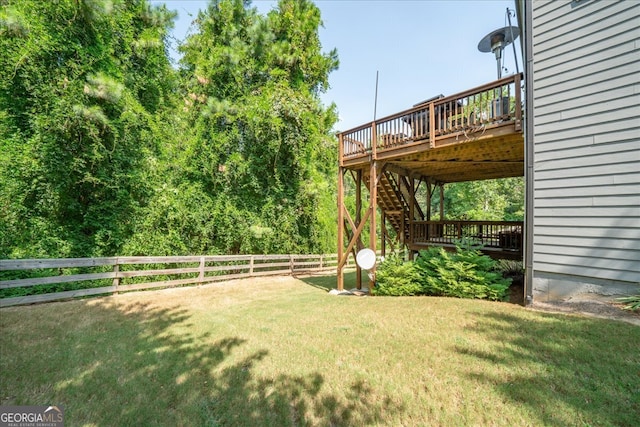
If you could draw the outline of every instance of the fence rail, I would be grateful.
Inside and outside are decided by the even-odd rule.
[[[230,255],[208,256],[144,257],[128,257],[0,260],[0,307],[28,304],[104,294],[111,294],[128,291],[188,285],[199,285],[233,279],[272,275],[300,274],[326,271],[337,268],[337,254],[307,255],[284,255]],[[38,285],[37,294],[21,296],[5,296],[8,290],[14,288],[31,288]],[[47,289],[55,285],[85,283],[77,289],[51,292]]]

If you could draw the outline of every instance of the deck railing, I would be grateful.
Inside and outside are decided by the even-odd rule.
[[[515,131],[522,131],[521,74],[516,74],[476,88],[447,97],[441,96],[427,100],[409,109],[363,125],[341,133],[342,149],[342,156],[346,159],[370,154],[373,150],[372,141],[376,141],[375,147],[378,152],[415,143],[420,144],[429,143],[430,147],[435,147],[437,140],[452,137],[468,138],[493,127],[512,125]]]
[[[505,251],[522,251],[522,242],[523,222],[519,221],[417,221],[412,223],[412,242],[417,245],[442,244],[454,244],[464,238],[474,244],[481,245],[485,248],[498,249]]]

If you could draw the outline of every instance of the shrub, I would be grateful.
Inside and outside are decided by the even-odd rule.
[[[479,298],[493,300],[502,300],[506,298],[508,288],[511,282],[511,278],[504,278],[497,267],[497,262],[476,249],[468,247],[457,247],[456,252],[448,252],[441,248],[434,247],[420,252],[419,256],[415,262],[404,262],[396,256],[389,258],[379,265],[376,274],[376,287],[371,291],[374,295],[397,296],[427,295],[438,296],[447,296],[463,298]]]
[[[372,294],[376,295],[395,296],[406,296],[419,295],[423,293],[419,282],[419,278],[414,262],[403,262],[398,256],[393,256],[388,258],[377,267],[376,272],[376,285],[372,290]]]
[[[443,249],[434,247],[420,252],[419,256],[415,263],[420,278],[422,290],[426,295],[459,297],[460,298],[479,298],[493,300],[504,300],[512,279],[503,278],[501,274],[496,271],[496,261],[485,255],[476,249],[464,249],[457,247],[455,252],[448,252]]]
[[[636,295],[634,296],[620,298],[617,300],[625,304],[623,308],[623,309],[631,311],[639,311],[640,313],[640,295]]]
[[[524,267],[522,261],[516,260],[505,259],[497,260],[496,269],[502,273],[504,277],[511,277],[513,278],[524,275]]]

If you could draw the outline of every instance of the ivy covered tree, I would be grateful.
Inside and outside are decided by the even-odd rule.
[[[331,251],[335,244],[335,210],[334,191],[336,155],[335,139],[330,133],[336,118],[334,106],[324,107],[318,95],[328,87],[328,74],[338,66],[337,52],[322,53],[318,33],[321,23],[319,10],[311,1],[283,0],[266,16],[259,15],[248,3],[240,0],[220,0],[211,2],[195,21],[197,30],[182,46],[183,109],[182,114],[186,134],[180,143],[170,186],[174,199],[182,199],[186,193],[207,209],[205,214],[193,218],[194,211],[184,213],[193,219],[185,224],[169,226],[170,212],[155,212],[156,221],[141,225],[141,236],[154,229],[172,229],[184,239],[190,235],[190,246],[202,253],[273,253]],[[188,201],[165,204],[168,210]],[[173,242],[165,241],[161,245],[172,246]]]
[[[37,0],[4,1],[0,11],[0,183],[0,258],[17,257],[116,255],[131,230],[131,221],[150,196],[154,160],[159,150],[159,135],[170,133],[164,131],[166,111],[171,108],[177,82],[166,53],[165,40],[175,15],[162,7],[150,7],[145,1],[67,0],[48,2]]]
[[[336,142],[331,130],[336,118],[334,106],[323,107],[318,95],[328,87],[328,74],[338,66],[336,51],[322,53],[318,33],[321,13],[310,1],[283,0],[268,16],[259,15],[250,3],[237,0],[212,1],[196,20],[197,31],[181,46],[184,57],[178,70],[171,68],[166,42],[175,14],[162,6],[150,6],[146,0],[62,0],[54,2],[35,0],[9,0],[0,5],[0,258],[43,257],[83,257],[122,254],[153,255],[259,252],[332,251],[335,243],[335,216],[334,197]]]

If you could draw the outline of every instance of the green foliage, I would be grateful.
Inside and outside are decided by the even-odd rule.
[[[618,298],[618,301],[625,304],[623,308],[626,310],[633,311],[640,311],[640,295],[637,295],[633,296]]]
[[[402,259],[396,256],[391,256],[379,265],[376,270],[376,285],[372,290],[372,294],[376,295],[391,296],[408,296],[419,295],[424,293],[419,281],[420,277],[414,262],[403,262]]]
[[[445,186],[444,197],[444,208],[447,219],[460,220],[522,221],[524,217],[524,179],[520,177],[490,180],[452,183]],[[432,212],[439,212],[439,197],[432,197]]]
[[[508,277],[524,274],[524,269],[523,262],[519,260],[501,259],[497,261],[496,268],[505,276],[510,276]]]
[[[12,33],[10,37],[0,37],[0,113],[2,120],[0,127],[0,181],[6,183],[0,196],[0,207],[7,214],[0,216],[0,258],[97,256],[117,253],[131,231],[131,220],[145,204],[152,188],[150,162],[158,153],[158,128],[166,125],[164,114],[171,108],[175,79],[162,43],[138,52],[133,47],[137,39],[153,35],[159,39],[166,37],[172,15],[163,8],[151,8],[144,2],[79,1],[65,0],[54,2],[23,0],[2,8],[4,31]],[[163,16],[163,20],[153,22],[145,18],[151,13]],[[28,33],[28,37],[22,37],[16,26]]]
[[[495,261],[478,250],[467,250],[457,247],[456,252],[448,252],[440,247],[434,247],[427,250],[420,251],[419,257],[416,261],[416,267],[420,274],[422,287],[425,294],[429,295],[448,296],[464,298],[479,298],[493,300],[503,300],[511,281],[502,277],[500,273],[495,271]]]
[[[332,250],[335,244],[335,186],[336,142],[330,131],[336,120],[335,106],[325,107],[320,103],[319,92],[325,89],[329,73],[338,66],[335,53],[321,54],[318,33],[319,11],[310,1],[283,1],[267,16],[261,16],[238,0],[213,1],[195,20],[199,30],[180,47],[183,53],[182,68],[185,92],[183,118],[188,139],[184,143],[184,151],[178,161],[184,168],[179,177],[215,196],[215,214],[210,218],[210,248],[226,252],[243,253],[323,252]]]
[[[419,257],[413,262],[403,262],[397,258],[393,257],[382,263],[376,271],[376,287],[372,292],[377,295],[421,295],[444,296],[463,298],[476,298],[494,300],[504,300],[512,279],[506,279],[496,270],[496,261],[485,255],[476,249],[458,246],[455,252],[448,252],[440,247],[434,247],[419,252]]]
[[[261,16],[246,2],[235,0],[212,1],[196,21],[197,30],[181,45],[184,57],[179,70],[171,68],[166,43],[175,13],[162,6],[149,6],[146,1],[62,0],[55,2],[21,0],[0,5],[0,204],[0,258],[51,257],[82,257],[123,254],[150,255],[261,252],[328,252],[335,246],[335,170],[337,147],[331,129],[336,120],[335,106],[324,107],[318,94],[327,88],[328,74],[337,67],[337,54],[322,54],[318,34],[321,14],[311,1],[284,0],[267,16]]]

